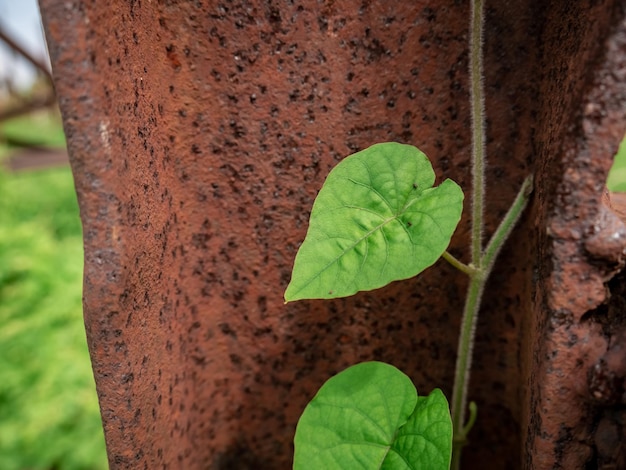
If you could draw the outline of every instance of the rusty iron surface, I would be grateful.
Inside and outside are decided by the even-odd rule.
[[[450,393],[466,279],[442,261],[417,279],[332,302],[313,301],[284,305],[282,297],[315,194],[329,170],[344,156],[382,140],[416,144],[432,158],[438,178],[450,177],[469,189],[469,125],[467,69],[468,4],[454,0],[403,2],[275,2],[258,0],[222,2],[40,0],[83,222],[85,246],[84,314],[111,468],[272,469],[290,468],[295,424],[306,403],[329,376],[360,360],[386,360],[405,371],[424,395],[437,386]],[[479,324],[470,399],[478,401],[479,419],[464,457],[466,468],[576,468],[587,461],[619,461],[605,451],[622,433],[620,417],[600,403],[605,396],[604,374],[620,378],[618,334],[596,319],[608,299],[606,284],[622,264],[620,246],[602,227],[624,228],[600,202],[608,168],[624,129],[623,54],[620,1],[561,2],[492,2],[488,5],[485,47],[489,153],[487,234],[492,233],[526,174],[535,171],[537,185],[531,207],[507,247],[491,281]],[[463,220],[449,250],[467,261],[468,218]]]
[[[526,468],[621,468],[601,455],[606,446],[594,438],[602,415],[606,411],[593,396],[593,371],[616,343],[624,345],[620,315],[607,316],[607,311],[612,311],[623,282],[609,282],[623,268],[626,251],[626,228],[621,218],[621,197],[614,208],[605,194],[604,183],[614,155],[624,134],[626,118],[626,27],[623,2],[599,2],[584,12],[563,4],[554,4],[550,14],[563,20],[545,36],[546,43],[561,46],[552,50],[547,48],[544,73],[548,79],[542,84],[545,103],[537,118],[546,125],[536,142],[538,154],[537,232],[538,248],[544,249],[538,266],[531,332],[526,357],[530,361],[524,426],[525,438],[524,460]]]

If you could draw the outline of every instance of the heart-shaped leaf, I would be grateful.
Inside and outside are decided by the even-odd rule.
[[[351,367],[328,380],[306,408],[298,424],[294,440],[295,445],[294,470],[386,469],[439,470],[449,469],[452,447],[452,425],[448,404],[442,392],[436,388],[428,397],[418,397],[414,386],[409,378],[393,366],[378,362],[366,362]]]
[[[425,154],[413,146],[396,143],[385,143],[374,145],[343,160],[329,174],[313,205],[307,235],[296,256],[291,281],[285,293],[285,300],[290,301],[309,298],[332,298],[348,296],[360,291],[379,288],[393,281],[413,277],[434,263],[446,249],[460,219],[463,205],[463,193],[459,186],[451,180],[446,180],[439,186],[433,188],[435,176],[432,166]]]

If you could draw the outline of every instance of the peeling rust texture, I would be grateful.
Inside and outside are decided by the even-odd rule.
[[[402,2],[142,1],[40,0],[83,221],[85,249],[84,315],[111,468],[274,469],[290,468],[294,427],[306,403],[329,376],[361,360],[384,360],[406,371],[423,395],[436,386],[450,393],[466,279],[442,262],[419,278],[332,302],[313,301],[284,305],[282,296],[299,242],[303,239],[312,202],[328,171],[344,156],[382,140],[416,144],[432,158],[438,178],[450,177],[469,189],[468,3],[454,0]],[[600,315],[608,297],[606,283],[622,266],[621,224],[600,202],[608,168],[624,129],[625,90],[623,13],[620,2],[523,1],[488,3],[485,49],[489,147],[487,235],[493,232],[526,175],[535,169],[537,186],[530,210],[505,249],[490,284],[479,324],[470,398],[479,404],[479,419],[465,455],[465,469],[582,468],[586,462],[619,462],[624,455],[607,450],[623,433],[623,415],[611,414],[619,388],[621,330]],[[467,261],[468,221],[464,218],[449,250]]]

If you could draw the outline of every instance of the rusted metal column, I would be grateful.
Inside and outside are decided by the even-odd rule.
[[[524,427],[525,437],[524,460],[526,468],[548,469],[555,468],[624,468],[626,464],[626,424],[624,420],[626,364],[626,319],[623,308],[624,275],[615,276],[623,269],[626,252],[626,227],[605,194],[604,181],[624,132],[626,121],[626,23],[624,19],[625,2],[598,2],[594,5],[554,3],[546,10],[547,17],[560,18],[544,32],[542,103],[536,119],[541,123],[535,139],[540,168],[536,201],[538,247],[546,250],[538,260],[534,307],[531,311],[531,335],[526,354],[530,363]]]
[[[270,1],[196,2],[40,0],[83,220],[85,244],[85,321],[112,468],[273,469],[290,467],[294,426],[307,401],[330,375],[358,361],[377,359],[393,363],[411,376],[422,394],[438,386],[450,392],[458,329],[466,280],[443,262],[419,278],[344,300],[283,305],[282,296],[299,241],[303,238],[313,199],[329,169],[344,156],[376,142],[394,140],[417,145],[433,159],[436,172],[469,188],[469,127],[467,65],[468,4],[451,0],[404,2],[276,2]],[[617,91],[618,85],[599,79],[614,63],[602,58],[622,14],[617,0],[583,4],[560,1],[495,2],[487,8],[486,79],[490,159],[487,233],[492,232],[527,173],[537,169],[537,188],[532,207],[508,247],[490,285],[479,327],[471,398],[479,403],[480,418],[465,456],[467,468],[546,468],[564,457],[548,445],[562,438],[552,433],[563,419],[549,391],[561,387],[560,378],[585,377],[599,357],[589,355],[582,370],[557,369],[553,353],[567,346],[553,341],[563,314],[571,326],[581,324],[582,310],[564,314],[563,295],[573,284],[559,284],[561,271],[573,280],[567,261],[584,254],[582,276],[591,273],[593,284],[574,284],[578,291],[597,292],[587,309],[592,310],[605,300],[600,290],[609,261],[588,257],[606,249],[586,247],[587,232],[572,240],[560,219],[588,229],[599,214],[600,192],[621,128],[617,121],[622,102],[616,102],[609,120],[603,112],[610,103],[593,97],[603,84]],[[467,223],[464,219],[450,250],[466,260]],[[593,443],[586,443],[591,450],[580,457],[593,459]],[[608,435],[615,427],[610,419],[603,428]],[[569,444],[581,436],[567,434]]]

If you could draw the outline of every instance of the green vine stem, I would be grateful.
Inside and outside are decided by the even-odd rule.
[[[477,318],[482,296],[485,286],[494,264],[495,259],[511,231],[517,222],[527,204],[530,195],[532,191],[533,178],[529,175],[524,182],[508,212],[493,235],[484,254],[481,254],[481,268],[469,273],[470,281],[460,330],[457,360],[455,370],[454,388],[451,402],[454,437],[452,470],[459,470],[461,450],[467,439],[467,434],[471,428],[476,417],[475,405],[470,408],[470,415],[469,422],[465,423],[465,414],[467,399],[467,392],[470,376]]]
[[[470,37],[470,89],[472,128],[472,169],[473,173],[472,202],[471,261],[467,266],[447,252],[442,256],[452,265],[469,276],[470,281],[463,314],[460,333],[453,392],[451,403],[454,434],[452,464],[452,470],[460,469],[461,451],[467,440],[467,436],[475,421],[477,413],[476,405],[473,401],[469,407],[469,417],[466,422],[467,393],[471,368],[477,318],[485,285],[493,267],[496,257],[524,209],[532,190],[533,180],[531,175],[524,182],[511,207],[495,232],[484,251],[482,246],[485,182],[485,125],[482,48],[483,40],[484,9],[483,0],[471,0]]]
[[[481,265],[482,247],[485,180],[485,144],[486,140],[483,81],[483,62],[482,54],[484,13],[483,0],[471,0],[470,37],[469,43],[470,51],[469,67],[470,71],[470,92],[471,114],[472,144],[472,225],[471,250],[471,263],[480,270]]]
[[[533,190],[533,186],[534,180],[531,174],[524,181],[512,205],[497,229],[494,233],[483,255],[483,267],[488,273],[491,272],[492,266],[499,253],[502,246],[507,239],[524,209]]]
[[[483,0],[472,0],[470,11],[469,67],[472,143],[472,187],[471,202],[472,206],[471,229],[471,265],[477,270],[469,275],[470,279],[460,330],[451,407],[454,435],[452,469],[457,470],[460,465],[461,450],[466,440],[465,418],[468,386],[471,366],[477,316],[488,273],[483,270],[482,242],[483,230],[485,155],[485,117],[484,112],[482,47],[483,41],[484,8]]]

